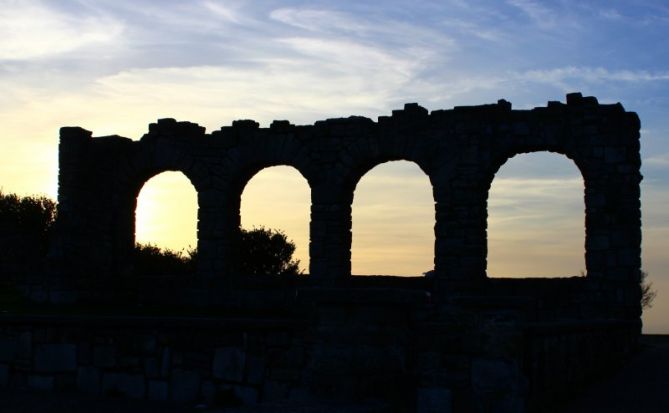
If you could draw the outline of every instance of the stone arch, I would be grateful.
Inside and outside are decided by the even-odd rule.
[[[226,163],[222,175],[227,176],[227,180],[222,186],[221,191],[226,194],[225,199],[220,199],[219,210],[211,213],[218,215],[219,222],[223,222],[223,227],[220,232],[227,234],[226,240],[221,239],[219,251],[222,249],[226,251],[227,263],[222,262],[216,267],[225,268],[225,272],[235,272],[238,266],[236,262],[240,226],[241,222],[241,196],[249,181],[262,170],[277,166],[285,166],[293,168],[305,179],[311,194],[313,190],[312,185],[318,170],[310,163],[304,148],[292,140],[287,140],[281,143],[281,150],[276,149],[277,142],[272,142],[264,137],[250,139],[239,147],[228,152],[228,158],[235,161]]]
[[[561,274],[541,275],[538,273],[531,275],[543,278],[553,278],[557,276],[574,276],[579,274],[579,272],[584,270],[584,262],[585,234],[584,219],[582,218],[585,214],[584,201],[583,201],[586,192],[585,187],[585,181],[581,170],[572,159],[565,155],[551,151],[531,151],[529,152],[519,153],[508,158],[504,164],[495,170],[495,175],[486,192],[486,210],[489,212],[486,220],[486,238],[487,242],[486,247],[487,254],[486,265],[488,267],[490,246],[490,218],[491,206],[489,201],[492,187],[495,179],[499,179],[499,171],[502,167],[515,159],[524,155],[537,154],[543,153],[552,155],[551,160],[556,162],[558,161],[570,163],[570,168],[576,168],[581,183],[580,198],[581,211],[579,211],[580,224],[579,236],[572,232],[568,232],[569,235],[574,235],[576,239],[580,238],[582,240],[580,249],[581,253],[581,260],[577,267],[572,268],[571,272]],[[505,274],[507,275],[496,274],[503,277],[510,276],[522,276],[518,274]],[[552,209],[549,207],[543,210],[544,214]],[[489,268],[487,268],[486,275],[490,276]],[[535,158],[531,158],[533,162],[537,162]],[[536,210],[536,206],[534,209],[530,208],[530,210]],[[554,165],[550,161],[549,165]],[[532,178],[532,174],[527,177]],[[573,254],[568,256],[573,258]],[[573,239],[570,237],[564,239]],[[546,226],[545,222],[542,226]],[[532,256],[531,252],[528,256]]]
[[[141,154],[134,159],[135,168],[130,168],[123,173],[119,173],[119,189],[117,193],[116,205],[114,209],[116,234],[113,243],[119,263],[124,263],[121,268],[128,268],[124,271],[131,270],[131,254],[135,244],[136,218],[137,199],[144,185],[153,178],[165,172],[178,172],[185,176],[190,182],[198,196],[198,234],[196,242],[196,248],[200,249],[201,245],[200,228],[208,224],[202,221],[200,214],[199,199],[202,188],[206,187],[203,181],[206,175],[204,166],[187,158],[183,158],[174,162],[166,162],[160,159],[151,158],[145,159]]]
[[[598,215],[598,204],[606,192],[610,192],[610,185],[607,181],[608,177],[614,179],[618,172],[611,170],[611,166],[606,163],[604,157],[596,155],[597,145],[584,137],[565,131],[561,139],[547,139],[540,130],[533,136],[526,136],[522,139],[506,141],[506,145],[495,146],[491,152],[491,161],[484,169],[482,174],[485,202],[487,206],[488,194],[496,173],[507,161],[517,155],[538,152],[548,152],[557,154],[565,157],[572,161],[581,174],[584,185],[585,241],[585,271],[588,276],[592,274],[602,274],[606,272],[606,265],[601,260],[593,260],[593,255],[598,255],[596,251],[599,247],[593,248],[593,234],[597,239],[600,235],[607,238],[611,230],[601,221],[593,218]],[[481,225],[484,230],[485,243],[482,250],[482,261],[487,268],[487,236],[485,232],[487,228],[487,210],[486,206],[485,222]]]

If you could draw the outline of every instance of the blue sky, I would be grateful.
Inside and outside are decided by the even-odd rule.
[[[431,110],[509,100],[517,110],[545,105],[548,100],[563,100],[566,93],[580,91],[605,103],[621,102],[628,111],[638,112],[642,122],[644,265],[660,293],[654,308],[645,315],[646,331],[669,331],[669,257],[669,214],[665,207],[669,202],[669,47],[669,3],[661,1],[417,1],[413,2],[273,1],[0,1],[0,187],[7,192],[57,194],[57,129],[64,125],[80,125],[99,135],[118,134],[138,139],[156,118],[169,117],[198,122],[210,131],[239,118],[252,118],[267,126],[273,119],[287,119],[299,124],[354,114],[375,118],[415,101]],[[577,170],[570,163],[542,153],[531,158],[515,158],[499,172],[491,196],[491,258],[512,255],[517,242],[539,236],[534,245],[542,245],[543,266],[559,273],[582,270],[583,223],[582,187]],[[357,193],[354,208],[354,257],[376,253],[356,247],[356,227],[388,205],[388,193],[399,179],[410,195],[396,194],[409,199],[400,210],[383,212],[404,222],[429,223],[426,237],[384,237],[399,243],[404,238],[430,249],[431,209],[417,211],[429,201],[429,190],[419,170],[403,166],[378,170],[362,195]],[[520,259],[516,256],[493,269],[499,272],[536,272],[536,267],[522,269],[508,265]],[[577,250],[576,262],[566,269],[560,250]],[[300,190],[286,204],[303,204],[308,191]],[[360,230],[360,240],[373,233],[386,221]],[[563,212],[535,212],[561,203]],[[304,243],[305,224],[293,238]],[[416,209],[413,222],[401,215]],[[247,214],[259,217],[270,213],[261,210]],[[161,192],[169,194],[170,183],[165,183]],[[382,243],[370,238],[365,245]]]

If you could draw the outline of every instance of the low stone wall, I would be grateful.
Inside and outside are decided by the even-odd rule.
[[[77,391],[96,395],[213,404],[240,403],[247,405],[272,403],[310,405],[332,401],[357,404],[377,402],[379,412],[536,412],[588,386],[593,379],[616,368],[637,345],[639,322],[619,320],[531,320],[524,298],[516,306],[509,300],[479,300],[463,297],[453,307],[435,306],[426,292],[388,289],[339,290],[300,290],[301,312],[281,319],[257,316],[240,318],[25,316],[0,316],[0,387]]]
[[[0,320],[0,386],[49,390],[74,390],[95,395],[180,401],[233,402],[235,398],[246,405],[261,401],[285,400],[291,397],[305,367],[306,351],[302,336],[303,325],[299,321],[251,319],[212,319],[54,316],[34,317],[5,317]]]

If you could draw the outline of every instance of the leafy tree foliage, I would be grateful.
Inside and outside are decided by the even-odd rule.
[[[49,239],[57,213],[57,203],[45,196],[30,196],[22,197],[15,194],[5,194],[0,191],[0,269],[3,274],[22,274],[39,269],[46,254],[49,243]],[[262,227],[249,230],[241,229],[239,250],[240,272],[246,275],[300,275],[299,261],[293,259],[295,244],[281,231]],[[167,275],[192,274],[195,270],[197,258],[197,250],[175,251],[168,249],[162,249],[154,245],[137,244],[133,253],[135,273],[141,275]]]
[[[247,275],[297,275],[301,274],[299,267],[299,260],[293,260],[293,254],[295,250],[295,245],[282,231],[278,230],[267,229],[262,227],[249,230],[241,229],[241,233],[239,253],[239,258],[241,273]]]
[[[647,309],[652,307],[652,303],[657,295],[657,291],[653,289],[652,283],[647,280],[648,273],[644,271],[641,271],[641,304],[643,309]]]
[[[299,261],[292,258],[296,245],[281,231],[261,227],[248,230],[241,228],[240,233],[239,258],[240,274],[253,276],[266,275],[274,275],[285,276],[302,274],[299,268]],[[134,251],[134,259],[135,273],[143,275],[168,275],[190,274],[195,271],[197,259],[197,249],[189,249],[185,251],[175,251],[168,249],[163,249],[151,244],[137,244]]]
[[[195,270],[194,250],[189,250],[185,253],[181,251],[175,251],[168,249],[162,249],[152,244],[141,244],[137,243],[133,252],[133,260],[135,273],[139,274],[152,276],[169,274],[174,275],[192,274]]]
[[[29,196],[21,197],[12,193],[6,194],[0,191],[0,268],[6,277],[10,275],[14,276],[21,275],[37,270],[41,265],[46,254],[49,242],[49,238],[55,221],[57,208],[55,202],[44,196]]]

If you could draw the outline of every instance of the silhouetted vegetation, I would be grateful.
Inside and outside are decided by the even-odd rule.
[[[242,228],[240,235],[239,256],[240,274],[256,276],[265,275],[273,275],[286,276],[303,274],[299,268],[299,260],[293,259],[295,244],[281,231],[261,227],[248,230]],[[171,275],[190,274],[195,271],[198,253],[196,249],[188,249],[184,251],[176,251],[168,249],[162,249],[152,244],[137,244],[134,251],[134,262],[135,272],[140,275]]]
[[[195,262],[194,257],[197,250],[187,250],[185,253],[181,251],[175,251],[168,249],[162,249],[152,244],[143,244],[137,243],[133,252],[133,259],[134,269],[137,274],[154,276],[155,275],[162,275],[169,274],[173,275],[192,274],[195,270]]]
[[[50,237],[57,214],[57,203],[45,196],[19,196],[15,194],[5,194],[0,191],[0,262],[0,268],[4,274],[22,274],[39,269],[46,255]],[[239,252],[240,273],[247,275],[300,275],[299,261],[293,259],[295,244],[281,231],[262,227],[249,230],[241,229]],[[137,244],[133,252],[133,262],[136,275],[152,276],[163,275],[183,275],[195,273],[197,259],[197,249],[178,251],[160,248],[151,244]]]
[[[45,196],[26,196],[22,197],[12,193],[6,194],[0,191],[0,250],[0,266],[4,279],[11,278],[38,270],[41,266],[49,244],[49,240],[56,217],[56,203]]]
[[[299,267],[299,260],[294,260],[292,256],[295,250],[295,245],[292,241],[288,240],[286,235],[282,231],[269,229],[261,227],[249,230],[241,229],[241,233],[239,255],[241,273],[247,275],[297,275],[301,274]]]
[[[652,307],[652,303],[657,295],[657,291],[653,289],[652,283],[647,280],[648,273],[642,270],[641,273],[641,304],[643,309],[647,309]]]

